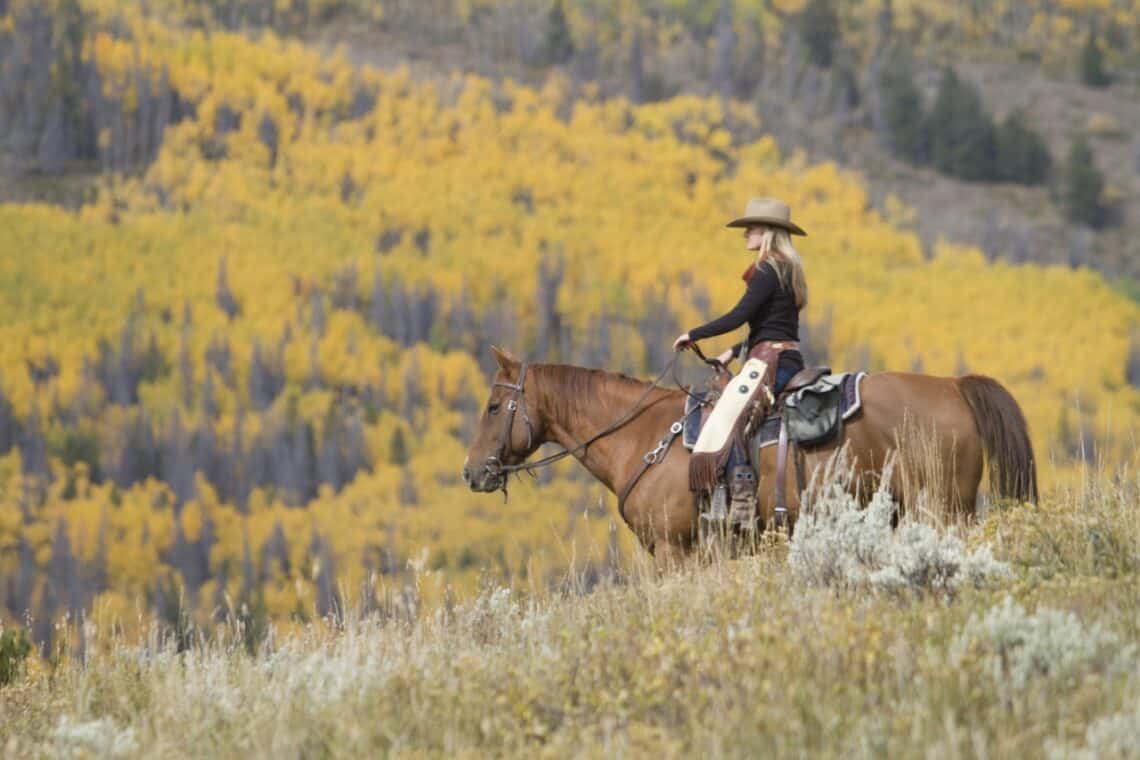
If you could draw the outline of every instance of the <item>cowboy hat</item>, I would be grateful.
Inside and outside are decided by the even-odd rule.
[[[748,227],[754,225],[767,225],[781,227],[796,235],[807,236],[806,232],[790,220],[790,207],[782,201],[772,198],[755,198],[748,201],[743,216],[729,222],[726,227]]]

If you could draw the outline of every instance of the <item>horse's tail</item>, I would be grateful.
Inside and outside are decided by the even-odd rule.
[[[958,391],[971,408],[989,466],[989,478],[991,487],[999,498],[1009,498],[1036,503],[1038,496],[1036,465],[1027,423],[1019,405],[1006,388],[992,378],[978,375],[968,375],[958,379]]]

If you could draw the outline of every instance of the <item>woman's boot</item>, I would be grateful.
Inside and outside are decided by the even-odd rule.
[[[757,484],[755,472],[750,464],[736,464],[729,470],[729,522],[732,527],[744,531],[750,531],[755,527],[757,512]]]

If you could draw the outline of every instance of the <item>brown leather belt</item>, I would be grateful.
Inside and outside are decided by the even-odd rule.
[[[800,343],[797,341],[760,341],[753,346],[748,353],[750,354],[763,346],[767,346],[770,350],[781,351],[796,351],[800,350]]]

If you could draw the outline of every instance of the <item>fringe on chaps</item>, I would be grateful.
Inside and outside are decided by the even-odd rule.
[[[722,481],[722,477],[730,457],[733,446],[742,442],[739,429],[733,432],[728,441],[721,450],[714,452],[701,452],[692,454],[689,465],[689,487],[691,492],[711,492]]]

